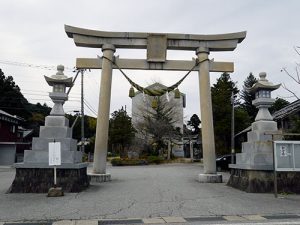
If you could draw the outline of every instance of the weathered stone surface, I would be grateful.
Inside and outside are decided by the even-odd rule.
[[[60,126],[55,127],[41,126],[39,136],[43,138],[51,138],[52,140],[62,138],[71,138],[72,136],[72,129],[68,127],[58,127]]]
[[[236,169],[232,169],[230,178],[227,185],[247,192],[254,193],[259,193],[274,192],[274,175],[273,171],[264,171],[252,170]],[[296,193],[300,193],[300,172],[278,172],[277,179],[277,184],[278,192]]]
[[[50,116],[52,115],[45,117],[45,126],[56,126],[65,127],[63,126],[69,127],[69,120],[64,116]]]
[[[56,142],[60,142],[61,144],[61,151],[76,151],[77,149],[77,140],[70,138],[59,138],[55,139]],[[48,150],[47,148],[50,142],[53,142],[53,139],[49,138],[44,138],[38,137],[40,138],[33,138],[32,143],[32,149],[37,150]]]
[[[198,179],[199,182],[202,183],[222,183],[222,175],[220,174],[199,174]]]
[[[47,193],[49,189],[54,186],[54,168],[16,168],[16,175],[14,180],[8,192],[13,193]],[[88,179],[86,167],[85,168],[75,169],[69,169],[57,168],[57,185],[61,187],[66,192],[79,192],[85,189],[89,186],[89,179]]]
[[[112,32],[92,30],[69,26],[65,24],[65,30],[69,38],[74,38],[75,46],[82,46],[87,47],[100,48],[107,43],[110,43],[114,45],[118,48],[137,48],[135,49],[147,48],[147,38],[149,35],[149,33],[125,32]],[[211,35],[186,34],[164,33],[159,33],[167,36],[168,41],[167,46],[168,49],[177,50],[189,50],[194,51],[198,47],[204,45],[208,47],[212,51],[231,51],[236,48],[238,43],[242,42],[246,35],[246,31],[243,32]],[[156,32],[151,34],[157,34]]]
[[[89,181],[92,182],[100,183],[103,182],[107,182],[111,181],[111,174],[107,173],[106,174],[102,174],[88,173]]]
[[[41,151],[31,150],[25,150],[24,159],[24,164],[41,163],[49,164],[49,154],[48,150]],[[82,152],[76,151],[61,151],[61,162],[64,163],[80,163],[82,160]]]
[[[64,196],[64,193],[61,187],[53,187],[49,189],[47,197],[59,197]]]

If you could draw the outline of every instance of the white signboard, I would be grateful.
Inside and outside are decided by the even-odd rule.
[[[50,142],[49,145],[49,165],[52,166],[61,165],[61,143],[59,142]]]
[[[278,171],[300,171],[300,141],[274,141],[274,150],[275,170]]]

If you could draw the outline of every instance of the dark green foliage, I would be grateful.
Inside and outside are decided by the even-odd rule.
[[[131,118],[127,113],[127,112],[123,107],[117,111],[115,111],[110,115],[112,116],[109,121],[109,144],[112,145],[116,145],[120,146],[120,155],[125,156],[124,153],[124,149],[125,147],[130,145],[131,144],[136,132],[132,125]]]
[[[189,121],[188,120],[187,125],[192,127],[192,132],[193,136],[195,134],[199,134],[200,130],[199,126],[201,122],[198,116],[199,115],[193,114]]]
[[[23,126],[29,129],[33,129],[34,131],[33,136],[38,136],[39,132],[39,127],[44,125],[45,121],[45,117],[50,114],[51,108],[46,105],[48,104],[39,104],[41,103],[33,104],[29,103],[25,97],[22,94],[19,87],[15,83],[12,76],[6,77],[0,68],[0,109],[1,109],[13,115],[16,115],[25,119]],[[96,119],[85,115],[85,137],[89,138],[95,136],[96,124]],[[73,138],[81,141],[81,124],[79,119],[76,124],[73,131]],[[66,116],[69,120],[70,127],[74,121],[77,116],[76,115],[72,116],[67,114]],[[92,151],[95,146],[87,146],[87,151]],[[95,139],[91,138],[92,142]],[[94,145],[94,142],[91,144]]]
[[[40,103],[34,104],[29,103],[25,97],[22,94],[19,87],[15,83],[12,76],[5,76],[0,68],[0,109],[13,115],[16,115],[26,120],[23,124],[26,128],[33,129],[34,131],[34,136],[38,136],[39,130],[39,126],[44,125],[44,120],[45,116],[49,115],[51,109],[45,104],[41,105]]]
[[[160,164],[164,162],[164,160],[162,157],[158,156],[149,156],[144,159],[138,159],[118,158],[114,158],[111,160],[111,164],[114,166],[130,166],[141,165],[156,164]]]
[[[217,83],[213,85],[211,89],[214,126],[215,137],[216,151],[217,155],[226,153],[230,151],[231,129],[231,109],[232,111],[231,102],[231,98],[232,92],[237,95],[238,91],[235,84],[227,73],[223,73],[220,78],[217,79]]]
[[[283,108],[289,104],[290,104],[289,102],[281,98],[276,98],[274,103],[273,104],[269,109],[270,113],[272,114],[277,111]]]
[[[96,118],[85,115],[84,118],[84,133],[85,139],[87,139],[89,140],[89,144],[85,146],[85,151],[86,153],[90,152],[94,152],[94,144],[96,128]],[[73,138],[79,140],[77,141],[81,141],[81,117],[79,114],[79,117],[73,129]],[[73,124],[75,120],[78,115],[76,115],[66,114],[66,116],[69,120],[69,126],[71,127]]]
[[[236,84],[232,81],[228,73],[223,73],[219,79],[217,79],[217,83],[213,85],[211,89],[212,97],[214,126],[215,136],[216,150],[216,154],[219,155],[230,153],[231,141],[231,122],[232,110],[231,99],[232,91],[236,95],[239,91],[236,86]],[[240,130],[246,128],[249,123],[249,119],[247,114],[243,108],[239,107],[235,109],[235,129],[236,133]],[[235,100],[235,105],[239,105],[238,100]]]
[[[148,156],[146,160],[148,164],[160,164],[164,161],[163,157],[157,156]]]
[[[242,106],[248,114],[250,118],[251,121],[255,121],[254,120],[258,111],[258,109],[254,106],[252,104],[252,100],[256,99],[255,98],[255,94],[250,92],[248,89],[252,87],[257,81],[257,80],[251,72],[244,82],[244,86],[242,91],[240,93],[241,98],[243,101]]]
[[[20,88],[15,83],[12,76],[9,76],[5,77],[5,76],[1,69],[0,70],[0,109],[1,109],[13,115],[16,115],[25,119],[27,119],[31,116],[31,112],[29,110],[30,107],[28,102],[24,97],[20,91]]]
[[[133,166],[142,165],[146,165],[148,164],[146,160],[140,159],[130,159],[126,158],[126,159],[115,158],[111,160],[112,167],[113,166]]]

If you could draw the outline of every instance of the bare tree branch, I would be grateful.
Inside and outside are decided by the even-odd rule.
[[[291,78],[297,83],[300,84],[300,80],[298,80],[295,78],[293,78],[295,77],[291,75],[286,69],[287,68],[282,68],[282,72],[283,71]]]
[[[299,81],[300,80],[299,77],[298,66],[295,67],[297,68],[295,68],[298,80]]]
[[[289,96],[285,96],[277,95],[277,97],[284,99],[294,98],[296,96],[293,95]]]
[[[294,97],[298,100],[299,100],[298,96],[292,91],[286,87],[287,86],[283,83],[282,82],[282,87],[286,90],[292,94],[293,94]]]
[[[300,54],[300,52],[296,49],[299,48],[300,48],[299,46],[294,46],[294,49],[299,56]]]

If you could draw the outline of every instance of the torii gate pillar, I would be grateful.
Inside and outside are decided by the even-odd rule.
[[[106,166],[107,150],[108,136],[109,122],[110,102],[111,96],[112,74],[112,63],[107,59],[113,60],[113,55],[115,51],[114,45],[108,44],[104,44],[102,47],[103,56],[109,59],[104,58],[102,62],[102,68],[100,89],[98,109],[98,114],[96,130],[96,138],[94,155],[93,172],[96,174],[106,174]]]
[[[216,165],[215,146],[214,135],[213,118],[212,109],[211,90],[210,86],[209,65],[208,54],[209,56],[209,49],[205,47],[199,47],[196,51],[197,56],[199,61],[203,61],[199,66],[199,82],[200,104],[201,117],[202,131],[202,143],[204,163],[204,174],[199,174],[199,182],[207,182],[212,183],[216,182],[218,183],[222,182],[222,176],[216,173]]]

